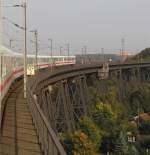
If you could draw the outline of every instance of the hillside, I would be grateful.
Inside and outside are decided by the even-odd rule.
[[[147,48],[143,50],[138,54],[131,59],[135,60],[150,60],[150,48]]]

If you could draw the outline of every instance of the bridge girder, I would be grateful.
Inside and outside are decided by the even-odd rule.
[[[95,73],[96,69],[95,71],[92,67],[92,74],[89,74],[89,72],[90,71],[84,71],[88,74],[80,74],[74,73],[72,74],[77,76],[67,76],[67,78],[62,80],[57,81],[55,84],[46,86],[46,81],[42,82],[44,83],[44,87],[43,88],[41,84],[40,86],[40,90],[37,95],[39,105],[45,114],[54,130],[57,132],[68,131],[69,133],[75,130],[75,122],[81,118],[83,116],[89,115],[89,111],[88,106],[90,102],[89,93],[87,82],[87,77],[94,74],[98,81],[105,80],[100,78],[100,70],[98,69],[96,75]],[[146,66],[147,67],[143,67],[135,65],[137,66],[126,68],[128,67],[119,68],[112,70],[109,71],[110,78],[113,77],[119,79],[120,83],[124,81],[132,81],[139,82],[143,80],[150,80],[150,68]],[[49,83],[51,82],[47,82],[47,84]],[[69,74],[71,75],[70,71]]]

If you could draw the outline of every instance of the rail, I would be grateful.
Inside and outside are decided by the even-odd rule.
[[[56,135],[48,122],[47,118],[46,118],[37,102],[36,96],[31,93],[30,87],[27,87],[27,99],[29,106],[29,108],[31,112],[34,124],[35,124],[35,128],[36,128],[39,139],[40,145],[41,143],[41,148],[45,155],[67,155],[57,136]]]
[[[49,67],[44,69],[39,70],[34,80],[32,79],[31,81],[35,84],[31,84],[32,86],[31,90],[32,89],[35,92],[40,91],[42,87],[46,87],[46,86],[50,85],[67,78],[73,77],[79,75],[86,74],[97,73],[100,68],[102,68],[102,64],[93,64],[87,65],[89,64],[79,65],[78,64],[74,65],[62,66],[54,68],[53,72],[51,74]],[[143,62],[139,63],[135,62],[130,63],[126,62],[128,63],[113,63],[109,64],[109,67],[110,71],[121,69],[128,69],[136,67],[148,67],[150,66],[150,62]]]

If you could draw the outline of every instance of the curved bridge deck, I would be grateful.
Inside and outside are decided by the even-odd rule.
[[[11,88],[8,93],[8,98],[6,101],[6,108],[5,108],[3,121],[2,128],[2,133],[0,143],[0,154],[3,155],[40,155],[42,154],[35,128],[33,124],[31,115],[26,101],[23,97],[23,81],[21,80],[15,83]]]

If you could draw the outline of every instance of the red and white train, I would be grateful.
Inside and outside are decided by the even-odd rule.
[[[0,46],[0,114],[2,109],[2,105],[1,104],[3,99],[10,87],[14,80],[22,75],[23,75],[23,56],[22,54],[13,52],[9,49],[1,45]],[[47,67],[51,65],[51,63],[54,65],[61,65],[74,64],[75,62],[75,56],[56,56],[50,57],[52,56],[38,56],[38,68],[40,68]],[[34,66],[35,62],[35,55],[28,55],[27,58],[28,70],[29,70]]]

